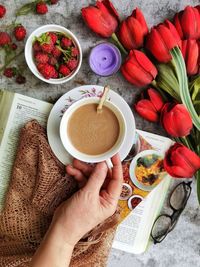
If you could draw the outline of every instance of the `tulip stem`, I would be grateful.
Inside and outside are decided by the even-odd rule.
[[[191,141],[190,143],[189,138],[185,137],[181,137],[180,140],[181,138],[182,143],[184,143],[187,147],[193,151],[195,151],[192,146]]]
[[[116,44],[120,50],[120,51],[126,55],[128,55],[128,53],[120,42],[115,33],[113,33],[111,37],[112,39]]]

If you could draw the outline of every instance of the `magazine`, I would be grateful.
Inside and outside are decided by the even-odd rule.
[[[129,170],[133,160],[138,153],[143,153],[140,151],[150,151],[164,152],[170,146],[172,142],[170,139],[146,132],[137,130],[137,140],[129,154],[123,163],[124,179],[124,184],[121,196],[120,195],[119,205],[122,210],[121,215],[121,222],[118,227],[114,242],[112,247],[133,253],[142,253],[147,248],[151,228],[155,218],[159,212],[170,184],[171,178],[165,175],[164,179],[157,184],[153,185],[156,187],[150,193],[136,186],[130,176],[131,172]],[[46,128],[47,119],[50,111],[53,105],[49,103],[19,94],[6,91],[0,91],[0,210],[2,210],[4,205],[6,193],[9,185],[13,163],[15,158],[19,137],[19,133],[24,124],[32,119],[36,119],[42,125]],[[157,157],[154,161],[159,160]],[[128,195],[126,196],[128,187]]]

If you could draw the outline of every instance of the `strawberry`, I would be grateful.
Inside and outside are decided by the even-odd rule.
[[[25,26],[19,25],[15,27],[14,30],[14,35],[16,39],[16,40],[20,41],[24,40],[24,39],[26,35],[26,29],[23,27]]]
[[[18,84],[22,84],[26,83],[26,78],[20,74],[16,77],[16,81]]]
[[[64,76],[68,76],[71,72],[69,68],[64,64],[61,64],[59,68],[59,73],[63,75]]]
[[[2,5],[0,5],[0,18],[3,18],[6,13],[6,8]]]
[[[71,56],[74,57],[78,56],[79,55],[79,51],[77,47],[73,47],[71,50]]]
[[[51,53],[54,47],[52,43],[43,43],[42,45],[41,43],[41,48],[43,52],[50,53]]]
[[[35,56],[35,59],[37,63],[43,63],[44,64],[48,62],[49,58],[49,56],[45,53],[41,52],[37,52]]]
[[[39,70],[42,75],[43,75],[45,79],[55,78],[57,74],[55,67],[47,63],[42,67],[40,65],[40,70]]]
[[[42,70],[45,66],[45,64],[41,63],[39,63],[36,65],[38,70],[39,70],[40,73]]]
[[[7,68],[5,69],[3,74],[5,74],[3,75],[9,78],[11,78],[15,76],[16,74],[16,68],[14,67],[10,68]]]
[[[55,45],[51,53],[53,56],[57,58],[61,56],[62,52],[61,53],[60,49],[56,46]]]
[[[63,37],[61,40],[61,47],[64,49],[66,49],[72,45],[72,41],[68,38],[67,37]]]
[[[0,47],[3,46],[7,45],[11,43],[11,38],[9,34],[5,32],[0,32]]]
[[[53,76],[51,77],[55,79],[58,78],[58,73],[59,72],[55,71]]]
[[[69,60],[68,61],[66,64],[68,68],[72,71],[73,70],[77,67],[78,63],[78,61],[74,58],[72,58]]]
[[[50,57],[48,61],[49,64],[54,65],[58,64],[58,60],[54,57]]]
[[[42,15],[47,13],[48,12],[48,8],[45,2],[41,1],[37,3],[36,6],[36,13],[41,14],[42,14]]]
[[[57,4],[59,0],[50,0],[51,5]]]
[[[50,37],[50,41],[51,39],[52,44],[55,44],[58,38],[56,34],[52,32],[49,32],[48,34]]]
[[[14,50],[16,50],[17,49],[17,45],[14,43],[11,44],[11,49]]]
[[[41,47],[39,42],[37,41],[35,41],[33,45],[33,48],[34,52],[38,52],[41,51]]]

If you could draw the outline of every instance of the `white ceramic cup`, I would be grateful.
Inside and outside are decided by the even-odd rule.
[[[107,107],[115,114],[118,120],[120,128],[119,135],[117,140],[115,144],[111,149],[106,152],[102,154],[94,155],[89,155],[81,152],[74,147],[70,140],[70,137],[68,136],[67,127],[70,118],[73,113],[80,107],[87,104],[94,103],[99,103],[99,98],[97,97],[91,97],[89,98],[85,98],[78,101],[71,105],[65,112],[61,120],[60,127],[60,136],[62,143],[64,147],[68,152],[73,157],[85,162],[91,163],[95,163],[99,162],[106,161],[109,168],[113,166],[112,165],[110,158],[116,154],[120,149],[125,139],[127,128],[125,119],[122,113],[118,107],[110,101],[107,100],[104,104]]]

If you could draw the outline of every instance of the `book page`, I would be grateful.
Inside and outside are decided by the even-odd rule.
[[[5,105],[6,107],[10,106],[9,114],[7,114],[6,122],[2,115],[3,113],[0,114],[1,141],[0,150],[0,211],[3,207],[6,192],[8,187],[11,174],[12,168],[16,153],[17,146],[19,138],[20,129],[24,126],[24,124],[32,119],[38,120],[42,124],[40,125],[46,126],[47,119],[50,111],[53,105],[42,101],[25,96],[4,91],[5,95],[6,96],[3,103],[1,103],[1,109],[3,109]],[[10,99],[12,94],[12,104]],[[7,103],[6,99],[9,99],[9,102]]]
[[[119,249],[131,253],[140,253],[144,252],[147,246],[152,225],[162,205],[172,178],[168,176],[154,189],[148,195],[120,224],[117,229],[117,230],[113,244],[113,248]],[[163,153],[169,148],[172,143],[171,139],[160,136],[139,130],[137,130],[138,134],[141,136],[156,150]]]

